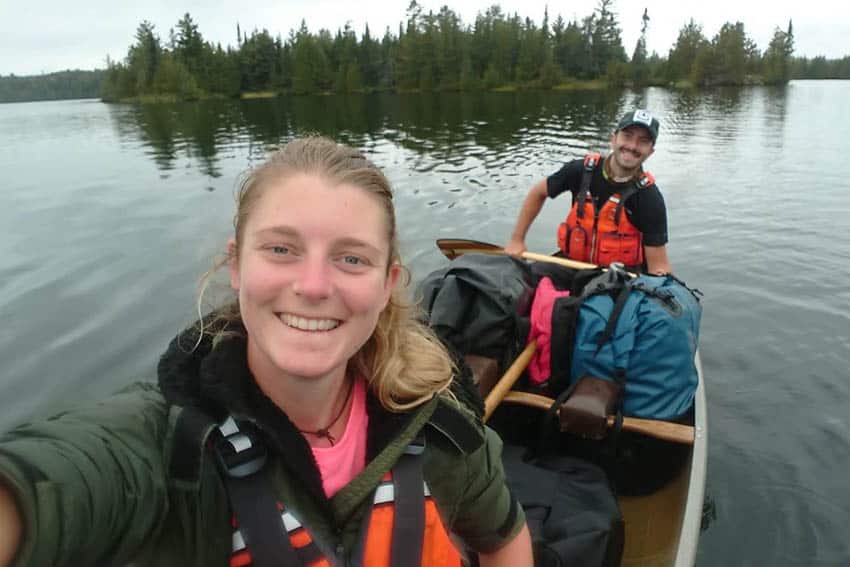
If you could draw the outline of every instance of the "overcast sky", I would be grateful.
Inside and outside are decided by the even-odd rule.
[[[130,2],[122,0],[0,0],[0,75],[28,75],[74,68],[87,69],[102,68],[107,54],[118,61],[125,57],[139,23],[146,18],[153,23],[161,38],[165,39],[184,13],[189,12],[206,40],[228,45],[236,44],[236,23],[246,30],[267,28],[273,35],[280,33],[284,38],[304,20],[313,33],[324,27],[335,32],[349,22],[359,35],[368,22],[372,36],[382,36],[387,26],[396,34],[409,2],[405,0],[206,0],[153,0]],[[785,28],[792,19],[797,55],[837,58],[850,54],[850,3],[846,0],[775,0],[771,2],[749,0],[615,0],[614,8],[620,22],[624,47],[630,56],[638,37],[644,8],[649,10],[648,49],[666,55],[684,24],[692,18],[703,27],[703,34],[711,40],[724,22],[742,21],[747,34],[762,51],[766,48],[776,27]],[[555,2],[543,0],[456,0],[452,2],[418,0],[426,12],[447,4],[460,16],[464,24],[472,24],[477,14],[493,4],[499,4],[504,12],[530,18],[540,25],[547,4],[551,22],[559,13],[565,20],[580,19],[590,14],[598,4],[598,0],[578,0]]]

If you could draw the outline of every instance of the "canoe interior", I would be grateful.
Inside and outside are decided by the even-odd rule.
[[[602,465],[619,495],[618,500],[625,524],[625,544],[622,567],[683,567],[690,564],[677,561],[690,484],[693,449],[689,446],[646,437],[640,434],[622,431],[621,442],[626,446],[633,448],[636,458],[625,460],[626,466],[615,468],[605,465],[606,461],[597,454],[598,443],[562,434],[555,443],[561,453],[588,459]],[[521,406],[501,405],[489,423],[509,444],[524,444],[522,438],[524,434],[532,437],[539,429],[540,410]]]
[[[673,479],[664,486],[648,495],[638,496],[623,496],[618,499],[625,523],[625,535],[626,539],[623,559],[621,565],[625,567],[662,567],[673,566],[679,544],[689,485],[690,466],[684,466]]]

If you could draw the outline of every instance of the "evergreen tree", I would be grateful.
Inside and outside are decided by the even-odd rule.
[[[794,46],[792,22],[789,20],[787,31],[776,28],[772,39],[764,55],[763,60],[762,74],[764,82],[768,84],[783,84],[787,83],[791,76],[791,65]]]
[[[148,94],[152,92],[152,86],[162,52],[159,38],[154,31],[154,25],[145,20],[138,27],[135,35],[136,43],[130,48],[127,60],[127,66],[133,79],[134,94]]]
[[[745,84],[748,70],[752,68],[752,62],[758,58],[758,52],[751,40],[746,35],[743,22],[736,22],[735,24],[727,23],[722,26],[712,43],[715,59],[715,63],[713,76],[706,77],[712,84]],[[703,79],[700,83],[706,83]]]
[[[702,31],[702,26],[695,23],[692,18],[685,26],[680,29],[677,41],[669,53],[667,61],[667,74],[668,80],[673,81],[689,78],[699,54],[708,50],[711,46]],[[701,59],[705,59],[706,53]]]
[[[641,33],[634,50],[631,61],[631,66],[632,80],[636,86],[644,85],[647,82],[649,71],[647,64],[646,33],[649,21],[648,9],[645,8],[642,18]]]
[[[620,29],[613,8],[614,0],[600,0],[593,17],[588,26],[590,33],[590,52],[591,68],[594,74],[600,74],[608,69],[611,62],[626,62],[625,50],[622,45]]]

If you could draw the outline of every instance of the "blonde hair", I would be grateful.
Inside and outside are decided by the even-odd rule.
[[[311,174],[320,176],[335,185],[347,184],[356,186],[377,198],[384,212],[389,246],[388,271],[393,264],[400,266],[404,274],[379,318],[375,329],[365,344],[349,361],[349,370],[365,377],[382,406],[391,411],[400,411],[420,405],[437,393],[447,390],[456,371],[455,367],[446,349],[429,328],[417,320],[415,310],[407,296],[406,289],[409,284],[409,272],[402,266],[399,250],[392,190],[382,171],[355,149],[322,137],[307,137],[291,141],[274,153],[261,165],[248,172],[240,184],[236,197],[237,206],[233,221],[235,244],[202,278],[198,303],[199,309],[208,280],[217,269],[237,260],[246,224],[265,188],[270,184],[297,174]],[[242,323],[238,301],[236,299],[215,312],[213,320],[205,325],[202,317],[201,324],[217,340],[234,326],[227,323]]]

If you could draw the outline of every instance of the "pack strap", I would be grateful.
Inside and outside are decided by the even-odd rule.
[[[244,545],[248,549],[254,567],[299,567],[305,564],[292,547],[265,467],[267,455],[264,445],[254,433],[240,428],[230,415],[225,422],[218,428],[221,434],[213,443],[213,450],[220,469],[233,513],[237,520]]]
[[[421,565],[425,524],[425,497],[431,493],[424,481],[422,465],[422,456],[425,446],[424,437],[417,437],[407,448],[391,470],[391,480],[386,480],[377,487],[373,499],[373,506],[367,511],[360,529],[358,541],[355,546],[351,562],[345,564],[351,567],[370,567],[362,564],[372,513],[376,506],[390,504],[394,505],[390,555],[390,567],[407,567]]]
[[[628,283],[624,283],[618,294],[611,312],[605,327],[602,333],[597,340],[597,347],[595,351],[594,356],[598,355],[604,345],[610,340],[614,333],[619,319],[632,288]]]
[[[631,186],[627,188],[620,194],[619,201],[616,205],[615,210],[614,216],[616,225],[618,230],[623,208],[627,200],[638,191],[636,186]]]
[[[584,214],[584,207],[587,197],[590,192],[590,186],[594,169],[601,158],[601,154],[587,154],[584,159],[583,163],[584,171],[581,182],[578,197],[577,208],[576,213],[578,218],[583,218]]]

